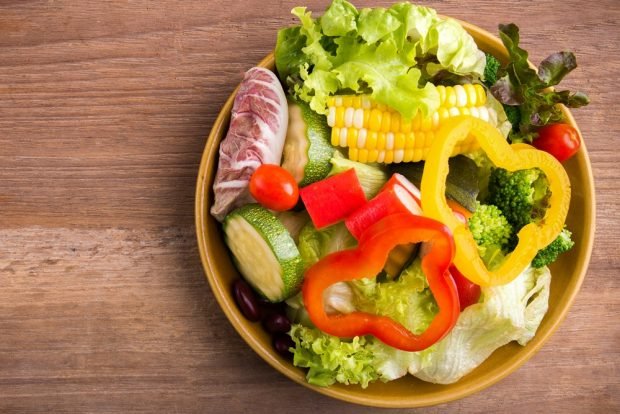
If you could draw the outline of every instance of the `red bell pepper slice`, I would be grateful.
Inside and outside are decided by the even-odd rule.
[[[304,187],[299,192],[302,200],[308,212],[315,227],[318,229],[337,223],[345,218],[354,211],[366,203],[366,198],[360,183],[354,169],[350,169],[346,171],[327,178]]]
[[[379,220],[391,214],[402,213],[406,213],[418,215],[422,214],[421,208],[412,195],[401,185],[396,181],[389,182],[377,195],[363,206],[355,211],[344,221],[347,228],[355,238],[359,240],[364,231]]]
[[[408,214],[392,214],[374,224],[362,234],[357,248],[335,252],[323,258],[306,271],[302,288],[303,300],[309,315],[316,327],[329,334],[340,337],[351,337],[371,334],[386,344],[395,348],[406,351],[419,351],[427,348],[443,338],[455,326],[460,310],[460,305],[456,286],[448,270],[455,252],[454,241],[450,230],[441,223],[425,217]],[[328,315],[325,311],[323,293],[327,287],[338,282],[375,277],[382,269],[390,251],[398,244],[426,242],[428,247],[422,259],[422,269],[428,280],[429,286],[439,307],[439,312],[425,331],[419,335],[414,334],[399,323],[387,317],[357,311],[347,314]]]
[[[421,205],[421,193],[419,189],[410,181],[402,175],[398,173],[394,173],[382,188],[381,191],[391,188],[395,185],[400,185],[404,187],[412,196],[414,198],[418,205]]]

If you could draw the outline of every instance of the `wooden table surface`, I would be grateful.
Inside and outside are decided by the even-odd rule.
[[[205,139],[221,105],[246,71],[273,48],[278,27],[294,23],[289,11],[297,1],[151,0],[116,1],[4,0],[0,2],[0,412],[231,412],[319,412],[362,413],[375,411],[324,397],[283,377],[259,358],[237,335],[219,308],[204,277],[197,250],[193,221],[194,183]],[[443,14],[459,17],[496,33],[496,23],[514,21],[522,28],[522,41],[536,63],[553,51],[571,48],[581,67],[566,79],[566,86],[588,91],[593,104],[574,113],[586,139],[595,175],[598,213],[596,242],[587,278],[566,321],[541,352],[515,373],[489,389],[459,401],[419,411],[428,412],[616,412],[620,411],[619,246],[619,146],[620,3],[616,1],[469,1],[428,1]],[[311,10],[321,11],[327,1],[306,1]],[[389,5],[387,1],[357,1],[358,5]]]

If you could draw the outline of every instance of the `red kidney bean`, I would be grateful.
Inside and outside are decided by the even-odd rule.
[[[295,346],[294,342],[288,334],[282,333],[276,333],[273,338],[273,346],[276,351],[281,355],[285,357],[290,357],[291,353],[288,349]]]
[[[244,316],[249,320],[253,322],[258,322],[261,318],[261,312],[256,295],[250,286],[243,280],[239,279],[233,283],[233,293],[235,301]]]
[[[273,313],[266,316],[263,320],[263,325],[266,330],[271,334],[280,333],[286,333],[290,330],[291,324],[289,320],[285,315],[278,313]]]

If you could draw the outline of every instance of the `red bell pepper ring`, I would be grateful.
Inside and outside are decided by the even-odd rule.
[[[448,270],[455,252],[454,241],[450,230],[440,222],[424,217],[405,213],[387,216],[376,223],[363,233],[357,248],[335,252],[325,257],[307,270],[302,288],[303,299],[310,318],[317,328],[331,335],[350,338],[355,336],[372,335],[388,345],[401,350],[414,352],[426,349],[444,337],[455,325],[460,312],[460,306],[456,285]],[[324,308],[323,292],[331,285],[338,282],[375,277],[382,269],[390,252],[398,244],[425,242],[430,246],[421,261],[422,268],[440,311],[425,331],[418,335],[412,333],[401,324],[387,317],[357,311],[347,314],[328,315]]]

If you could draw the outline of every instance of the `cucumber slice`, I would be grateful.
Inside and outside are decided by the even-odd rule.
[[[334,148],[330,143],[330,129],[327,124],[326,117],[313,111],[306,103],[293,101],[289,97],[289,122],[282,157],[282,167],[291,173],[301,187],[320,180],[327,176],[331,168],[330,160],[335,152]]]
[[[303,261],[293,239],[282,223],[268,210],[257,204],[248,204],[232,212],[226,217],[223,225],[226,243],[232,252],[239,271],[257,292],[272,302],[280,302],[295,294],[299,290],[303,277]]]

